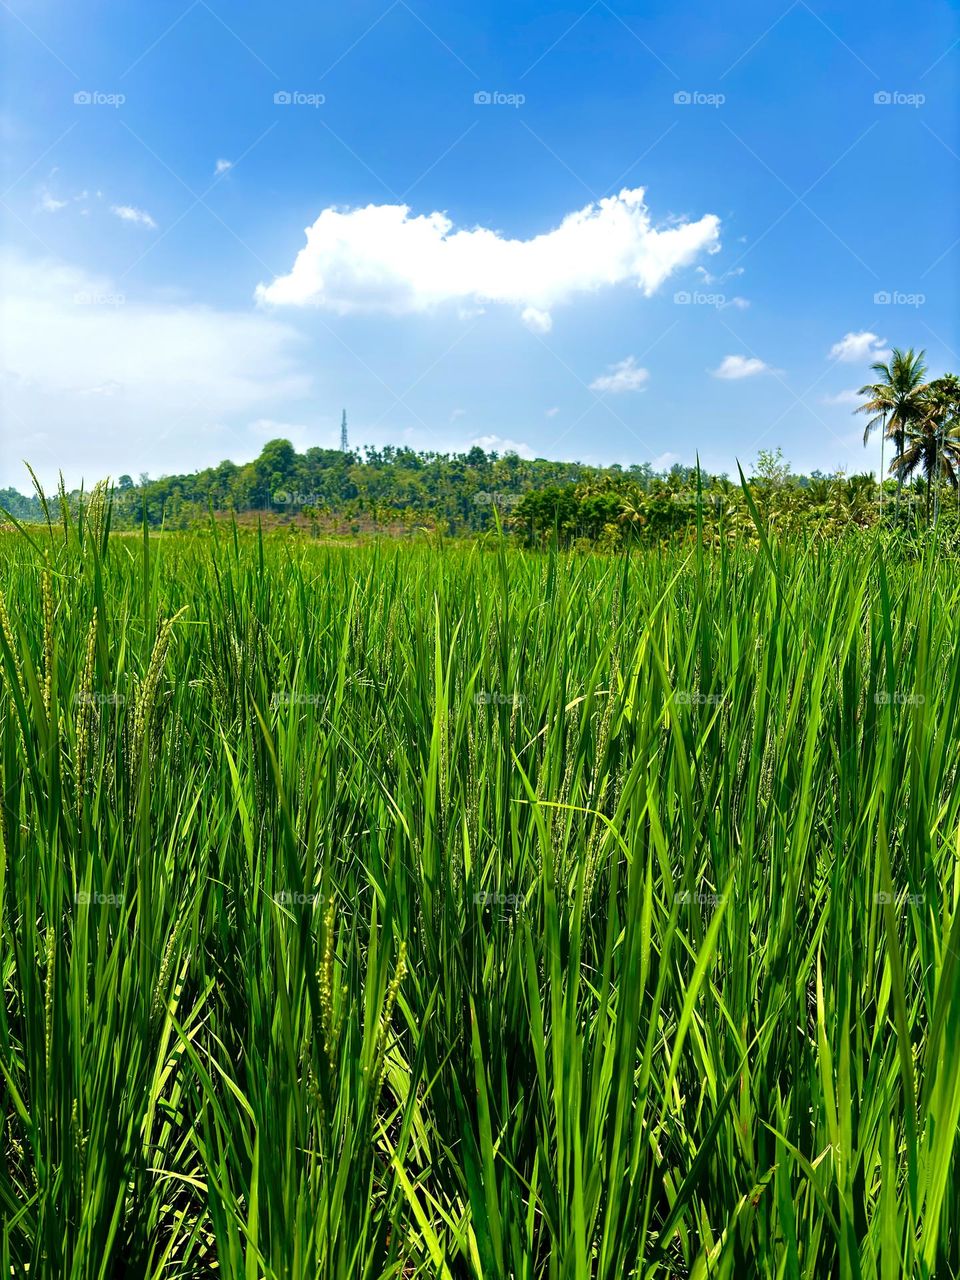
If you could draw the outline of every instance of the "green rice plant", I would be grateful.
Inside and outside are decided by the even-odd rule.
[[[899,559],[872,535],[808,545],[757,532],[757,543],[582,556],[518,551],[503,542],[339,546],[215,525],[201,533],[112,533],[109,495],[98,489],[77,514],[0,536],[0,921],[0,1265],[8,1275],[71,1277],[385,1278],[854,1277],[959,1276],[957,1127],[960,1122],[960,585],[948,558]]]

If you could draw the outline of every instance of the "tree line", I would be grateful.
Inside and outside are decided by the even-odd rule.
[[[944,523],[956,529],[960,509],[960,379],[950,373],[928,381],[924,352],[897,349],[871,367],[875,379],[863,387],[855,413],[867,415],[864,444],[876,430],[893,455],[882,483],[868,473],[795,475],[779,451],[761,451],[747,473],[750,495],[731,477],[681,465],[656,473],[649,464],[601,467],[485,451],[477,445],[464,453],[435,453],[390,446],[349,451],[309,448],[301,453],[285,438],[268,441],[257,458],[243,465],[227,460],[196,473],[159,477],[121,475],[113,488],[113,527],[153,526],[184,529],[222,513],[256,514],[271,524],[355,532],[383,529],[395,532],[425,528],[459,536],[505,527],[528,545],[598,546],[613,550],[635,541],[658,542],[700,529],[709,538],[752,532],[751,498],[770,525],[787,533],[810,527],[829,536],[879,523],[910,531]],[[12,489],[0,490],[0,507],[19,521],[32,522],[45,519],[41,498]],[[62,492],[61,501],[82,503],[83,494]]]

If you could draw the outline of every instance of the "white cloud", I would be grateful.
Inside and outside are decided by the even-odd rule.
[[[454,408],[450,415],[449,422],[452,423],[464,416],[465,416],[467,411],[463,408]]]
[[[233,168],[233,162],[229,160],[221,158],[216,161],[214,172],[214,176],[220,176]]]
[[[62,199],[52,194],[48,186],[44,185],[40,189],[39,198],[37,207],[40,211],[48,213],[56,213],[74,203],[82,203],[88,200],[89,192],[85,189]],[[50,171],[49,178],[54,178],[58,172],[58,168],[54,168]],[[83,209],[79,213],[86,214],[90,211]]]
[[[849,390],[843,390],[835,394],[827,395],[822,398],[821,402],[826,405],[857,405],[860,401],[860,397],[857,391],[851,389]]]
[[[548,333],[552,328],[552,318],[549,312],[533,307],[526,307],[521,314],[522,321],[535,333]]]
[[[22,484],[25,476],[18,459],[27,456],[47,482],[62,467],[69,484],[127,472],[171,473],[255,453],[246,435],[232,429],[312,393],[312,380],[300,372],[298,349],[302,339],[290,326],[262,313],[127,298],[111,281],[65,265],[12,255],[0,255],[0,276],[5,284],[0,299],[0,392],[8,433],[32,430],[48,438],[34,445],[35,452],[0,450],[0,483]]]
[[[519,456],[526,459],[533,459],[535,455],[531,447],[526,443],[500,437],[494,434],[489,434],[470,439],[470,447],[479,446],[487,452],[497,452],[498,454],[515,453]]]
[[[849,332],[838,342],[831,347],[829,354],[830,358],[843,362],[851,362],[874,361],[886,358],[889,353],[885,349],[886,339],[882,339],[868,330],[859,332]]]
[[[745,270],[742,266],[735,267],[725,272],[718,274],[714,274],[702,265],[695,266],[695,272],[701,276],[704,284],[711,285],[717,283],[721,283],[733,278],[743,275]]]
[[[110,211],[122,220],[146,226],[151,229],[156,229],[157,224],[148,212],[129,205],[112,205]]]
[[[742,310],[748,309],[750,305],[750,301],[740,296],[736,296],[722,305],[725,307],[731,306],[737,309]]]
[[[616,364],[609,366],[606,373],[597,377],[589,386],[590,390],[605,393],[616,393],[642,390],[649,377],[649,370],[638,366],[632,355]]]
[[[763,361],[758,358],[739,355],[727,355],[721,362],[717,369],[711,371],[714,377],[727,380],[737,380],[753,376],[770,371],[769,366]]]
[[[560,411],[558,406],[554,406],[546,410],[546,415],[548,418],[552,418],[556,416]]]
[[[69,202],[65,200],[58,199],[51,195],[45,188],[41,193],[38,207],[41,211],[49,213],[54,213],[66,207]]]
[[[651,467],[655,472],[669,471],[674,464],[681,461],[680,455],[670,451],[666,451],[651,461]]]
[[[299,306],[314,305],[341,314],[378,311],[398,315],[423,312],[449,301],[469,305],[496,302],[518,306],[527,325],[545,331],[551,307],[611,285],[631,283],[650,296],[675,270],[692,262],[700,253],[719,247],[719,219],[712,214],[657,230],[643,201],[644,189],[626,190],[567,215],[556,228],[527,240],[508,239],[498,231],[483,227],[457,229],[444,212],[413,216],[407,205],[374,205],[353,209],[325,208],[306,232],[307,241],[289,273],[257,287],[257,298],[264,303]]]
[[[255,439],[255,447],[258,452],[267,441],[274,439],[285,439],[291,442],[297,451],[302,452],[312,445],[317,443],[320,429],[316,426],[279,420],[269,417],[260,417],[246,424],[246,432]],[[236,461],[236,453],[250,451],[236,445],[231,445],[231,459]],[[334,447],[331,439],[330,447]]]
[[[102,396],[111,397],[124,390],[122,384],[115,380],[109,381],[98,385],[81,388],[75,393],[82,396]]]
[[[304,425],[277,420],[269,417],[261,417],[247,424],[247,430],[255,435],[273,439],[278,438],[289,438],[294,434],[299,434],[309,429]]]

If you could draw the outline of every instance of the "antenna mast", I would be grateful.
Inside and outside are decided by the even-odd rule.
[[[349,452],[346,409],[342,411],[340,447],[342,452]]]

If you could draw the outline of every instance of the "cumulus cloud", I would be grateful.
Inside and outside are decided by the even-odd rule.
[[[590,390],[605,393],[616,393],[642,390],[649,377],[649,370],[637,366],[635,358],[631,355],[616,364],[609,366],[606,373],[597,377],[590,385]]]
[[[220,176],[233,168],[233,161],[222,158],[216,161],[214,172],[214,176]]]
[[[692,262],[700,253],[719,249],[719,218],[713,214],[656,228],[644,203],[644,188],[620,192],[567,215],[554,229],[526,240],[511,239],[487,227],[457,228],[444,212],[414,215],[406,204],[371,205],[353,209],[325,208],[306,232],[306,240],[289,273],[257,287],[260,302],[296,306],[314,305],[339,314],[384,312],[396,315],[424,312],[450,300],[466,307],[492,302],[518,306],[525,323],[540,333],[550,328],[552,307],[605,287],[630,283],[649,296],[676,270]]]
[[[32,429],[37,439],[18,438],[18,450],[0,450],[0,484],[24,482],[20,458],[29,457],[42,476],[54,478],[62,465],[69,484],[110,474],[188,470],[241,453],[244,446],[234,430],[256,416],[311,395],[314,383],[300,371],[302,338],[289,325],[254,310],[238,311],[179,303],[140,301],[125,295],[112,281],[57,262],[0,254],[0,274],[5,284],[0,300],[0,399],[10,435]]]
[[[721,362],[717,369],[712,371],[714,377],[727,380],[737,380],[753,376],[770,371],[770,367],[763,361],[758,358],[739,355],[727,355]]]
[[[890,354],[885,349],[886,339],[882,339],[868,330],[860,332],[849,332],[838,342],[831,347],[829,354],[830,358],[843,362],[860,362],[868,360],[873,361],[884,359]]]
[[[111,212],[122,220],[137,224],[143,225],[151,229],[156,229],[157,225],[155,221],[148,212],[129,205],[112,205]]]

